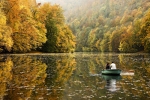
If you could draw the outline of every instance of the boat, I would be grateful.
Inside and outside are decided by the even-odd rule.
[[[123,78],[119,75],[101,75],[101,77],[105,80],[119,80]]]
[[[121,71],[120,69],[105,69],[103,70],[102,70],[101,74],[104,75],[120,75]]]

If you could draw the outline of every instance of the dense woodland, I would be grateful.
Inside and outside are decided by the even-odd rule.
[[[0,52],[6,52],[19,53],[28,52],[36,50],[44,52],[72,52],[76,51],[85,52],[129,52],[150,52],[150,0],[68,0],[44,0],[46,1],[50,1],[50,3],[45,3],[39,0],[0,0],[0,36]],[[42,2],[42,4],[38,3]],[[58,3],[59,5],[55,5]]]
[[[67,21],[69,24],[73,32],[77,38],[77,46],[76,50],[79,51],[87,51],[108,52],[138,52],[142,51],[146,52],[150,52],[150,1],[148,0],[85,0],[80,0],[80,6],[76,1],[70,0],[76,7],[72,8],[72,6],[70,7],[68,3],[67,5],[69,6],[63,5],[63,6],[65,10],[65,14]],[[67,11],[67,7],[71,9]],[[61,0],[56,0],[59,1]]]
[[[50,3],[46,3],[41,5],[40,3],[36,4],[36,0],[0,0],[0,52],[3,53],[9,52],[12,53],[24,53],[34,51],[36,50],[44,52],[73,52],[75,48],[75,37],[70,29],[65,23],[65,21],[62,8],[58,5],[51,5]]]

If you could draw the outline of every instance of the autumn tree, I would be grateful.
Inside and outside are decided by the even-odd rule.
[[[132,25],[127,26],[129,27],[124,27],[123,30],[124,30],[124,34],[121,34],[121,39],[119,47],[119,51],[122,52],[136,52],[137,50],[134,45],[135,45],[135,40],[133,32],[133,28]]]
[[[19,19],[20,24],[18,28],[19,28],[19,30],[13,34],[13,38],[14,42],[13,51],[16,52],[26,52],[30,51],[34,49],[34,50],[39,47],[43,45],[42,44],[46,42],[46,38],[45,36],[46,30],[44,29],[41,31],[40,32],[41,28],[37,22],[33,19],[32,20],[32,15],[29,9],[24,7],[24,8],[21,9],[19,14],[20,20]]]
[[[51,4],[47,3],[45,4],[39,8],[39,13],[38,18],[41,22],[45,23],[45,26],[47,30],[47,34],[46,35],[48,40],[47,41],[43,46],[42,49],[42,51],[47,52],[73,52],[75,47],[75,38],[68,26],[64,24],[66,23],[63,21],[65,20],[63,15],[62,10],[59,5],[54,5],[52,6]]]
[[[142,25],[140,33],[140,39],[142,40],[142,44],[144,47],[144,51],[146,52],[150,52],[150,8],[148,12],[147,12],[142,20]]]
[[[40,47],[44,43],[46,42],[46,30],[44,26],[39,22],[35,20],[31,12],[30,5],[29,7],[28,0],[25,4],[24,2],[26,1],[16,0],[7,0],[7,4],[5,8],[5,12],[7,16],[7,23],[12,29],[13,33],[12,37],[14,42],[13,49],[12,51],[17,53],[18,52],[22,53],[23,52],[28,52],[35,49]]]
[[[72,32],[67,25],[64,25],[60,30],[60,35],[59,33],[57,37],[57,41],[58,41],[56,45],[57,45],[57,47],[58,51],[56,52],[74,52],[75,50],[75,37]]]
[[[9,51],[10,52],[13,45],[13,41],[11,35],[12,35],[12,31],[11,27],[7,26],[6,21],[6,17],[2,10],[3,8],[3,2],[0,2],[0,52],[8,52]]]
[[[19,31],[18,30],[18,25],[20,24],[19,21],[20,17],[19,19],[20,6],[22,5],[19,5],[20,1],[21,0],[6,0],[7,2],[7,3],[4,8],[5,8],[5,13],[7,17],[7,24],[12,28],[13,32]]]

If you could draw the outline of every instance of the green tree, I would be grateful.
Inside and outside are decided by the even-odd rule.
[[[85,51],[89,51],[89,48],[86,47],[88,47],[87,42],[89,33],[91,29],[90,27],[87,27],[83,30],[85,31],[79,31],[78,29],[78,32],[76,36],[78,37],[77,40],[77,46],[76,51]],[[85,48],[86,48],[87,49],[85,49]],[[83,50],[83,49],[84,49],[84,50]]]
[[[144,49],[143,44],[142,46],[142,42],[140,38],[141,25],[142,23],[141,24],[141,19],[138,19],[138,18],[134,20],[133,25],[133,34],[132,38],[134,42],[134,46],[133,44],[134,49],[136,49],[136,51],[143,51]]]
[[[121,38],[121,34],[123,33],[121,30],[121,29],[116,28],[116,30],[112,32],[111,36],[110,37],[110,42],[111,48],[110,46],[111,50],[109,51],[115,52],[119,52],[119,46]]]
[[[106,32],[108,33],[105,33],[102,41],[101,40],[101,45],[100,45],[102,53],[103,52],[109,52],[110,50],[109,45],[110,47],[110,36],[111,36],[110,32]]]
[[[39,19],[46,24],[45,25],[45,26],[47,30],[47,34],[46,35],[48,40],[47,41],[43,46],[42,49],[42,51],[47,52],[73,52],[75,47],[75,38],[68,26],[66,25],[65,24],[64,19],[65,21],[62,10],[59,5],[53,5],[53,6],[48,3],[44,4],[44,5],[40,7],[39,14],[39,18],[41,18],[43,14],[43,19]]]
[[[89,34],[87,43],[89,48],[90,48],[90,51],[97,51],[95,50],[96,46],[95,48],[96,35],[96,31],[98,30],[94,29],[96,30],[91,30]]]
[[[97,49],[97,51],[101,52],[99,51],[101,51],[100,44],[101,43],[100,39],[96,41],[95,45]]]

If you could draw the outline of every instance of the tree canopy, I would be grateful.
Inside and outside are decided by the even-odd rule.
[[[149,46],[150,48],[149,41],[149,23],[148,19],[150,18],[149,12],[150,2],[149,0],[123,0],[125,1],[119,0],[86,0],[86,4],[83,0],[84,3],[83,3],[79,1],[75,1],[71,0],[71,1],[67,3],[68,5],[74,3],[75,7],[72,7],[62,4],[65,10],[66,10],[65,14],[67,21],[67,22],[70,26],[73,32],[77,37],[77,44],[76,51],[85,51],[112,52],[136,52],[140,51],[149,52]]]
[[[70,29],[65,23],[65,21],[62,9],[59,5],[52,5],[49,3],[41,5],[37,4],[36,5],[36,0],[1,0],[0,3],[0,23],[1,21],[0,28],[0,52],[24,53],[34,50],[40,50],[46,52],[73,52],[75,47],[75,37]],[[61,42],[63,44],[60,46]],[[45,48],[45,47],[49,47],[50,48]]]

